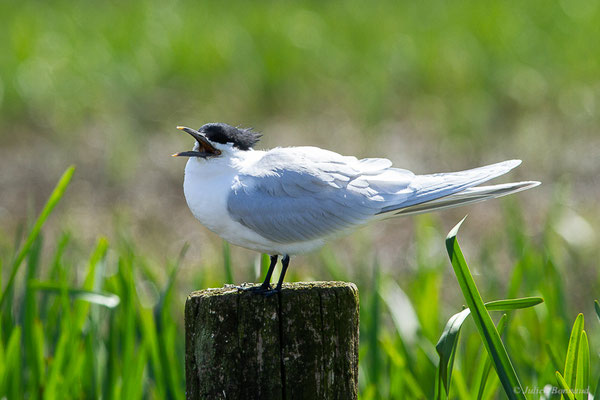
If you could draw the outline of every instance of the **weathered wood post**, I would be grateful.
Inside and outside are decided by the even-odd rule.
[[[358,369],[358,330],[359,310],[358,291],[355,284],[340,282],[285,283],[281,293],[268,298],[233,288],[210,289],[194,292],[188,297],[185,308],[186,350],[186,387],[187,399],[286,399],[341,399],[357,399]]]

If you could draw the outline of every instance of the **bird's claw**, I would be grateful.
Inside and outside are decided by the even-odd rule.
[[[249,284],[241,284],[243,285],[236,286],[234,287],[240,291],[249,292],[257,294],[261,294],[265,296],[266,297],[270,297],[273,293],[270,292],[278,292],[277,290],[272,288],[270,284],[266,286],[261,285],[259,286],[246,286]]]

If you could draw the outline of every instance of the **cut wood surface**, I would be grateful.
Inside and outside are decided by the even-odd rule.
[[[358,290],[354,284],[341,282],[284,283],[282,293],[268,297],[228,287],[194,292],[187,299],[185,310],[186,348],[186,396],[190,399],[357,399],[358,371],[358,329],[359,309]]]

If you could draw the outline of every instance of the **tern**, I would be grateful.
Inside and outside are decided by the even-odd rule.
[[[459,172],[417,175],[406,169],[393,168],[390,160],[383,158],[368,158],[360,159],[315,147],[279,147],[269,150],[253,150],[261,135],[250,129],[244,129],[221,123],[207,123],[197,130],[181,126],[176,127],[195,138],[193,150],[172,154],[179,157],[190,157],[186,164],[183,188],[187,204],[194,216],[206,227],[230,243],[270,255],[270,266],[262,284],[247,289],[267,295],[279,292],[292,255],[312,251],[324,245],[327,241],[368,223],[393,217],[424,213],[478,202],[514,193],[537,186],[541,182],[529,181],[483,186],[478,185],[506,173],[520,164],[521,160],[510,160]],[[282,268],[276,287],[272,289],[270,281],[279,256],[282,256]]]

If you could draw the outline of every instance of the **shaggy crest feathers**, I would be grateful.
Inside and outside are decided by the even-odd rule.
[[[252,131],[252,128],[244,129],[232,126],[222,123],[209,123],[202,126],[198,131],[206,135],[206,136],[210,141],[223,144],[230,143],[235,147],[241,150],[248,150],[254,146],[262,135]]]

